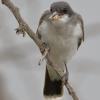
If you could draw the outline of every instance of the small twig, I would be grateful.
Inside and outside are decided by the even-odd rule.
[[[23,35],[24,38],[26,34],[24,29],[20,26],[20,27],[15,29],[17,35],[18,33],[18,35],[21,34]]]
[[[74,90],[70,84],[69,83],[68,81],[65,85],[67,89],[69,94],[72,96],[73,100],[79,100],[79,99],[76,94]]]
[[[48,54],[48,50],[45,50],[48,48],[44,47],[43,43],[44,44],[45,43],[41,41],[33,31],[23,19],[21,16],[20,11],[19,13],[19,8],[18,8],[9,0],[1,0],[2,4],[3,4],[7,7],[9,8],[9,9],[15,17],[17,21],[19,24],[19,26],[16,30],[17,33],[21,32],[23,35],[24,36],[26,32],[28,34],[32,40],[36,43],[40,50],[42,54],[44,53],[44,58],[45,56],[48,62],[49,61],[51,64],[49,57],[46,57],[47,54]],[[66,83],[65,84],[65,85],[70,95],[72,96],[73,100],[79,100],[75,92],[74,91],[74,90],[68,82]],[[58,73],[59,77],[61,77],[55,68],[54,70]],[[51,65],[54,66],[54,64]],[[44,50],[45,52],[43,52]]]

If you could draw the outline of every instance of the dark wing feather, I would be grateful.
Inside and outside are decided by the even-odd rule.
[[[46,10],[42,15],[40,19],[38,27],[40,26],[43,21],[44,20],[51,14],[49,10]],[[41,39],[41,35],[38,30],[37,28],[36,35],[37,35],[39,39]]]
[[[79,38],[78,43],[78,48],[79,48],[82,42],[83,40],[84,42],[84,25],[82,17],[79,15],[78,18],[80,22],[82,30],[82,36]]]

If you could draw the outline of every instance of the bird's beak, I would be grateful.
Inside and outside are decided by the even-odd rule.
[[[58,20],[60,17],[58,13],[56,12],[54,12],[49,18],[49,19],[54,20]]]

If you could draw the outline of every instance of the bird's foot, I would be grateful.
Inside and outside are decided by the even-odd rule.
[[[43,55],[41,59],[40,59],[38,64],[41,65],[41,64],[45,59],[49,51],[49,48],[48,47],[44,49],[46,50],[43,52]]]
[[[67,72],[63,75],[62,80],[63,84],[66,84],[68,81],[68,73]]]

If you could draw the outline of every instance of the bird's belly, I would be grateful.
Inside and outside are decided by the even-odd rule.
[[[60,39],[56,37],[56,39],[52,40],[49,44],[51,49],[50,54],[51,52],[50,56],[51,54],[51,58],[59,61],[64,61],[68,62],[70,60],[77,50],[77,39],[73,38],[63,39],[65,38],[60,38]]]
[[[74,35],[73,37],[73,32],[72,28],[70,29],[65,29],[67,28],[60,30],[62,29],[55,29],[54,27],[50,26],[45,22],[44,22],[39,29],[42,36],[43,41],[47,43],[49,45],[50,51],[50,58],[54,60],[55,62],[59,62],[66,61],[68,62],[75,53],[77,49],[77,39]],[[70,34],[72,35],[69,35]]]

